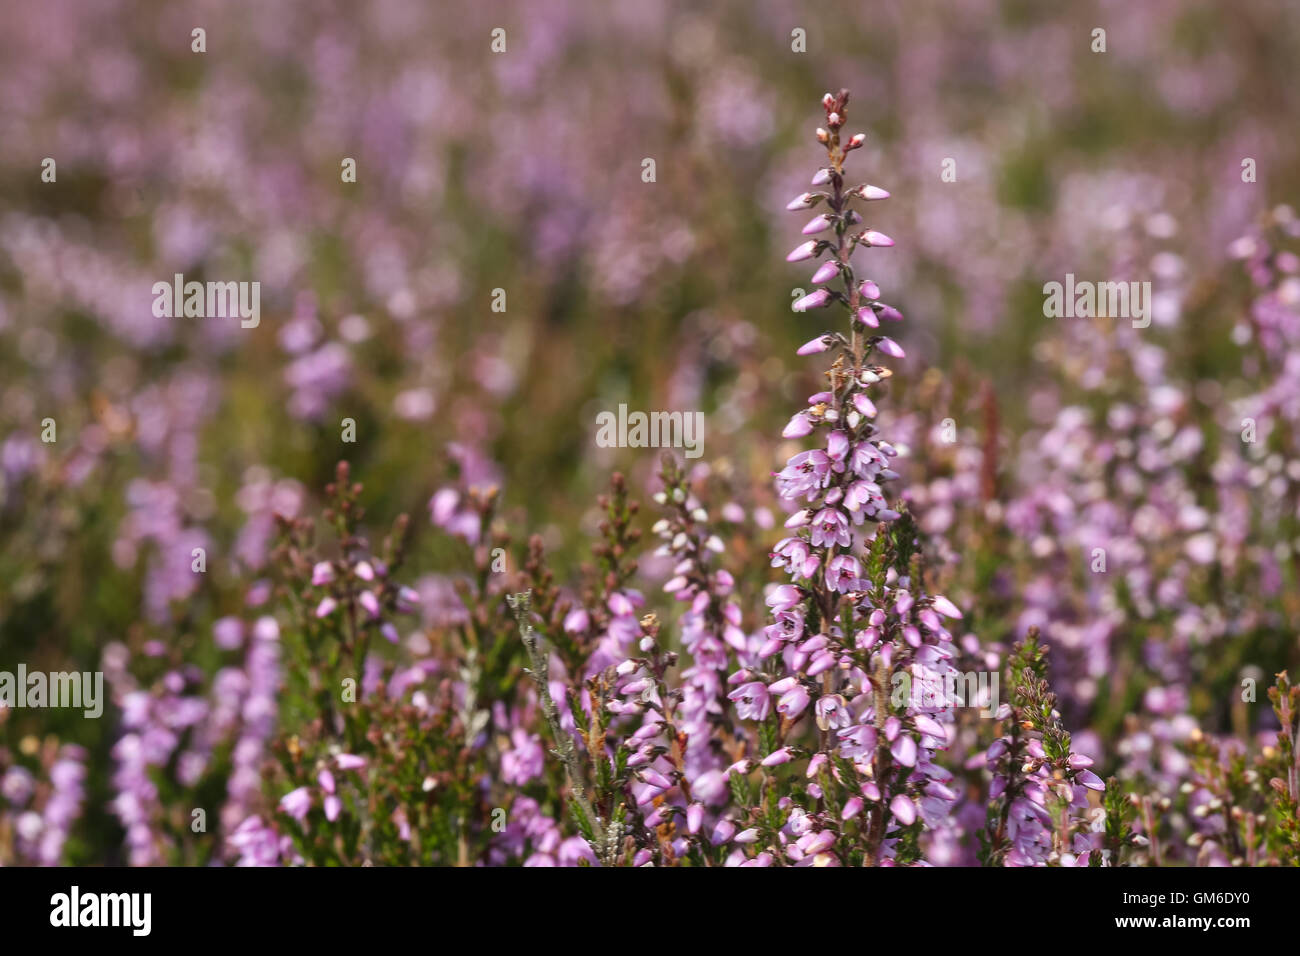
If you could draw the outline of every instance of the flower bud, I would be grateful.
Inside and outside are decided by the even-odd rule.
[[[827,307],[833,300],[831,293],[824,289],[818,289],[795,302],[792,308],[797,312],[802,312],[817,308]]]
[[[802,235],[811,235],[827,230],[831,225],[831,220],[829,216],[822,214],[815,217],[806,224],[802,230]]]
[[[831,259],[822,263],[810,280],[815,284],[819,284],[828,281],[836,276],[839,270],[837,260]]]
[[[817,240],[809,240],[794,249],[785,259],[789,262],[797,262],[811,258],[815,255],[818,244]]]

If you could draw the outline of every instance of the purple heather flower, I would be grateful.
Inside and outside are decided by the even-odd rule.
[[[847,434],[841,430],[835,429],[827,436],[827,454],[833,463],[833,470],[837,472],[843,471],[842,464],[847,456],[850,449],[850,442]]]
[[[815,255],[818,244],[818,240],[810,240],[797,247],[786,257],[788,262],[797,262],[812,258]]]
[[[848,726],[851,722],[851,714],[844,698],[838,694],[821,696],[814,707],[818,727],[823,730],[837,730]]]
[[[775,612],[785,611],[794,607],[802,601],[803,596],[799,589],[792,585],[781,585],[771,590],[766,599],[766,603]]]
[[[857,589],[861,586],[862,570],[858,560],[850,554],[840,554],[830,560],[827,566],[827,583],[831,588],[839,593],[846,593]]]
[[[1101,791],[1105,789],[1105,784],[1097,775],[1090,770],[1085,769],[1079,772],[1075,778],[1077,781],[1085,787],[1094,790]]]
[[[768,687],[760,681],[751,681],[740,686],[728,694],[728,698],[735,702],[738,715],[741,719],[762,721],[766,719],[770,711],[770,698]]]
[[[947,617],[957,619],[961,619],[963,616],[960,610],[950,601],[941,595],[937,595],[932,598],[932,605],[936,611]]]
[[[566,632],[572,634],[586,632],[590,626],[590,620],[588,612],[584,608],[578,607],[568,612],[563,623],[563,627]]]
[[[770,754],[760,762],[763,767],[769,767],[781,765],[790,761],[793,757],[789,747],[783,747]]]
[[[868,246],[877,247],[890,247],[894,245],[894,240],[885,234],[873,230],[863,233],[862,242]]]
[[[289,792],[281,800],[278,806],[281,810],[301,823],[310,809],[312,801],[311,792],[307,786],[301,786]]]
[[[812,235],[827,230],[832,224],[832,219],[828,216],[823,214],[815,217],[806,224],[802,230],[802,235]]]
[[[824,289],[818,289],[795,302],[793,306],[793,311],[802,312],[817,308],[827,307],[833,300],[831,293]]]
[[[833,340],[828,336],[823,335],[808,341],[797,350],[797,354],[803,356],[820,353],[828,350]],[[798,434],[787,434],[783,437],[802,437],[811,432],[812,428],[809,422],[808,431]],[[792,420],[792,424],[797,419],[801,418],[807,421],[807,413],[800,412]]]
[[[781,695],[777,705],[777,711],[786,718],[792,720],[801,714],[808,705],[810,700],[807,690],[802,685],[798,685]]]
[[[917,813],[916,806],[910,798],[903,794],[898,794],[890,801],[890,810],[903,826],[909,826],[915,821]]]
[[[861,724],[839,731],[838,736],[841,743],[841,749],[845,756],[851,759],[862,757],[868,757],[875,749],[877,741],[877,732],[875,727],[867,724]]]
[[[858,412],[869,418],[874,418],[877,413],[876,407],[869,397],[863,392],[857,392],[853,397],[853,403]]]
[[[811,544],[815,547],[835,546],[848,547],[852,539],[849,529],[849,523],[844,514],[836,508],[824,508],[815,515],[812,522]]]
[[[537,735],[529,733],[521,728],[514,728],[511,732],[512,749],[503,753],[501,757],[501,770],[503,782],[515,786],[522,786],[541,776],[544,771],[545,752]]]
[[[888,337],[881,337],[877,343],[877,347],[886,354],[897,358],[901,358],[905,357],[905,351],[895,341]]]
[[[854,195],[869,201],[881,200],[889,198],[891,194],[887,191],[881,188],[871,185],[864,184],[852,191]]]
[[[836,260],[828,260],[823,262],[816,272],[812,276],[811,281],[815,284],[823,283],[832,279],[838,274],[838,266]]]

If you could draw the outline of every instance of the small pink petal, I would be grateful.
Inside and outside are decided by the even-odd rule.
[[[910,826],[916,819],[916,806],[907,796],[900,794],[891,799],[890,810],[903,826]]]

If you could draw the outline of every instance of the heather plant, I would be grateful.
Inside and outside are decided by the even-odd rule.
[[[989,788],[989,823],[981,838],[987,864],[1034,865],[1046,861],[1083,866],[1089,865],[1095,845],[1081,812],[1088,807],[1087,790],[1104,790],[1104,783],[1089,768],[1094,760],[1071,750],[1070,735],[1063,728],[1055,698],[1045,679],[1048,648],[1040,643],[1038,631],[1034,628],[1014,650],[1008,663],[1008,683],[1010,698],[997,715],[1005,724],[1007,732],[995,740],[983,756],[994,778]]]
[[[211,29],[205,54],[188,51],[185,30],[114,0],[85,11],[57,2],[14,10],[0,38],[4,205],[0,217],[0,668],[102,669],[111,696],[102,719],[0,706],[0,864],[1277,866],[1297,863],[1294,670],[1296,666],[1300,308],[1293,135],[1296,14],[1251,0],[1223,11],[1164,3],[1030,12],[997,4],[909,5],[907,17],[842,4],[834,30],[807,30],[815,60],[789,46],[793,6],[643,7],[565,0],[502,18],[491,5],[465,4],[447,31],[436,8],[398,0],[360,18],[327,4]],[[588,442],[591,415],[624,401],[708,418],[707,457],[680,462]],[[832,64],[866,95],[852,105],[873,136],[849,135],[847,93],[827,96],[816,177],[790,207],[808,220],[792,272],[769,267],[807,158],[800,127],[809,63]],[[1066,274],[1154,284],[1152,322],[1045,319],[1039,287]],[[145,293],[174,276],[261,282],[261,323],[158,316]],[[851,174],[857,167],[892,170],[889,194]],[[1085,42],[1100,16],[1113,42],[1103,55]],[[1272,710],[1253,687],[1281,671]],[[501,53],[479,42],[502,25]]]

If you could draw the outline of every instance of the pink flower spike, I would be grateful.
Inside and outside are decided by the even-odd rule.
[[[893,357],[900,358],[905,357],[905,351],[895,341],[888,337],[881,337],[877,345],[882,352]]]
[[[874,247],[892,247],[894,244],[894,240],[885,234],[872,230],[865,233],[862,240],[866,245]]]

